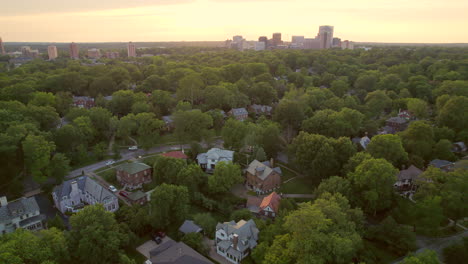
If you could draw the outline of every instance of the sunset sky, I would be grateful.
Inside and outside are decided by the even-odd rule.
[[[272,32],[282,32],[284,40],[290,40],[292,35],[316,36],[319,25],[333,25],[335,29],[335,36],[355,41],[389,42],[468,43],[468,0],[462,0],[315,0],[72,0],[24,0],[6,1],[2,0],[0,6],[0,36],[5,42],[16,41],[61,42],[159,41],[181,41],[224,40],[238,34],[249,40],[257,39],[261,35],[271,36]]]

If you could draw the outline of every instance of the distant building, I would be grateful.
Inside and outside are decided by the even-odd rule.
[[[230,48],[240,50],[240,51],[244,50],[246,43],[245,39],[241,36],[239,35],[235,35],[237,36],[233,36],[233,39],[231,43],[230,44]]]
[[[434,159],[429,164],[429,166],[432,166],[440,169],[447,172],[452,171],[454,167],[454,163],[446,160]]]
[[[34,196],[29,198],[23,197],[14,201],[8,202],[7,197],[0,197],[0,235],[13,232],[19,228],[27,229],[32,231],[39,230],[43,228],[43,221],[46,217],[40,213],[40,209]]]
[[[73,99],[73,105],[76,107],[81,108],[85,108],[87,109],[91,108],[95,106],[95,99],[87,96],[73,96],[72,101]]]
[[[305,49],[320,49],[320,43],[319,39],[315,38],[307,38],[303,40],[305,41],[304,42],[303,47]]]
[[[260,42],[264,42],[265,44],[265,48],[269,47],[268,46],[268,38],[265,36],[260,36],[258,40]]]
[[[132,192],[127,195],[127,200],[133,205],[140,204],[138,205],[143,205],[149,200],[147,199],[148,195],[147,194],[139,190]]]
[[[244,108],[232,108],[228,113],[228,115],[233,117],[237,120],[242,121],[246,120],[248,117],[248,111]]]
[[[271,116],[272,112],[272,107],[267,105],[260,105],[254,104],[249,106],[249,111],[255,114],[257,117],[261,115]]]
[[[244,40],[242,36],[240,35],[235,35],[237,36],[233,36],[233,42],[242,42]]]
[[[266,45],[265,42],[257,41],[259,42],[254,42],[254,50],[257,51],[265,50],[266,49]]]
[[[303,36],[292,36],[291,42],[295,44],[303,44],[305,40],[305,37]]]
[[[120,57],[120,53],[118,52],[106,52],[105,54],[106,58],[111,59],[115,59]]]
[[[4,44],[3,43],[2,38],[0,38],[0,54],[5,55],[6,53],[4,48]]]
[[[272,38],[272,46],[276,46],[284,44],[283,43],[282,38],[282,34],[280,33],[273,33]]]
[[[216,252],[230,262],[236,264],[241,263],[242,260],[250,254],[253,249],[257,246],[259,231],[254,221],[251,218],[249,221],[241,220],[237,223],[234,221],[217,224],[216,229],[215,240]]]
[[[87,57],[90,58],[95,59],[99,59],[101,56],[100,50],[95,48],[91,48],[93,49],[88,49],[87,53]]]
[[[55,46],[48,46],[48,52],[49,60],[53,60],[57,58],[58,56],[57,47]]]
[[[398,117],[392,117],[387,120],[386,121],[386,126],[392,128],[387,132],[392,132],[388,134],[394,134],[394,133],[403,131],[407,128],[408,124],[408,120],[404,118]],[[391,131],[392,130],[394,131]]]
[[[197,161],[201,168],[207,171],[212,171],[214,170],[216,165],[220,162],[232,162],[234,157],[234,151],[225,150],[217,148],[213,148],[208,151],[209,152],[203,153],[201,153],[197,155]]]
[[[333,26],[325,25],[324,26],[320,26],[319,29],[318,37],[320,42],[320,49],[328,49],[332,47],[332,43],[333,37],[334,28]]]
[[[134,190],[132,189],[142,188],[144,184],[150,183],[152,180],[152,167],[149,166],[143,163],[137,162],[130,163],[124,163],[116,167],[116,175],[117,181],[125,188],[123,189],[127,189]]]
[[[64,182],[60,185],[55,187],[52,193],[53,199],[56,207],[61,213],[72,212],[78,212],[87,205],[102,204],[106,211],[114,212],[118,210],[119,208],[118,198],[111,192],[92,179],[86,176],[83,176],[78,178],[69,180]]]
[[[79,52],[78,45],[76,43],[72,42],[70,45],[70,51],[69,49],[70,54],[70,58],[73,59],[79,59]]]
[[[137,56],[136,51],[136,45],[134,43],[130,42],[128,44],[128,57],[135,57]]]
[[[22,46],[21,48],[21,52],[23,57],[31,57],[31,48],[28,46]]]
[[[342,41],[341,44],[341,48],[344,49],[352,49],[350,50],[354,49],[354,47],[353,42],[352,42],[348,40],[344,40],[346,41]]]
[[[341,48],[341,40],[340,38],[334,37],[332,41],[332,47],[334,48],[336,47]]]
[[[413,165],[412,165],[407,169],[401,170],[397,175],[397,182],[393,185],[400,191],[414,191],[415,189],[415,184],[418,179],[419,181],[419,177],[423,172],[423,171]]]

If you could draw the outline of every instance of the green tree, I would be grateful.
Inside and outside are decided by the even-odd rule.
[[[153,166],[153,178],[155,182],[159,183],[180,184],[184,183],[177,180],[184,178],[185,179],[189,178],[182,177],[186,174],[180,172],[185,168],[187,164],[184,160],[170,157],[158,156]]]
[[[71,169],[69,165],[70,161],[64,154],[60,153],[56,153],[52,158],[50,161],[48,168],[48,173],[49,177],[51,177],[55,179],[56,183],[61,183],[65,177],[69,172]]]
[[[216,219],[209,213],[198,213],[193,216],[194,222],[202,228],[205,234],[211,237],[214,235],[217,223]]]
[[[429,160],[431,156],[432,152],[433,145],[435,144],[434,139],[434,135],[433,130],[430,124],[424,121],[414,121],[409,125],[408,129],[407,129],[399,134],[403,142],[405,149],[412,155],[419,156],[425,160]]]
[[[408,110],[412,113],[418,118],[423,119],[421,118],[426,118],[428,115],[428,106],[426,102],[424,100],[416,98],[410,98],[409,100],[408,98],[407,104]]]
[[[229,219],[231,219],[237,222],[241,220],[243,220],[247,221],[253,218],[253,216],[249,209],[238,209],[240,210],[233,211],[231,214]]]
[[[453,129],[457,132],[462,131],[468,129],[468,119],[466,118],[466,114],[468,111],[468,98],[463,96],[454,96],[449,99],[440,110],[436,118],[437,121],[440,126],[446,126]]]
[[[449,174],[446,182],[442,185],[441,193],[442,201],[441,201],[444,212],[445,215],[455,221],[454,226],[452,227],[456,228],[457,220],[461,219],[468,214],[468,204],[466,200],[466,194],[468,191],[468,174],[463,170],[459,170]]]
[[[28,170],[33,176],[35,181],[42,183],[47,179],[46,174],[46,169],[49,167],[51,154],[55,149],[55,146],[53,142],[47,141],[44,137],[40,136],[28,135],[22,143],[24,155],[24,161],[26,166]]]
[[[440,262],[435,251],[430,250],[426,250],[421,253],[416,255],[412,255],[405,258],[402,262],[402,264],[439,264]]]
[[[164,124],[163,120],[158,120],[153,113],[140,113],[135,116],[134,119],[136,123],[138,128],[136,130],[137,134],[139,138],[139,143],[144,149],[148,149],[156,144],[159,138],[160,131]]]
[[[196,141],[200,141],[208,135],[207,132],[208,129],[213,126],[213,119],[209,114],[203,113],[199,110],[193,110],[191,111],[179,111],[174,114],[174,120],[175,132],[177,136],[180,140],[185,142],[193,140]]]
[[[383,210],[388,208],[391,206],[393,198],[393,184],[395,184],[397,171],[390,163],[383,159],[366,159],[361,164],[356,167],[355,171],[348,174],[348,177],[351,183],[353,194],[353,199],[355,199],[356,204],[360,206],[366,213],[370,213],[375,215],[377,211]]]
[[[434,145],[433,151],[433,155],[431,155],[435,158],[444,160],[455,161],[457,158],[453,152],[451,151],[452,149],[452,144],[449,140],[445,139],[442,139]]]
[[[245,122],[243,122],[233,119],[228,119],[224,125],[221,133],[224,141],[225,146],[230,149],[240,150],[244,146],[246,137],[249,129],[249,125]]]
[[[444,219],[443,210],[441,206],[441,202],[442,200],[440,196],[435,196],[431,197],[428,197],[424,199],[417,202],[415,209],[416,219],[418,219],[417,227],[421,233],[433,235],[438,233],[438,230]]]
[[[96,156],[97,160],[103,160],[107,153],[107,145],[103,142],[101,142],[97,144],[93,147],[93,154]]]
[[[192,73],[182,78],[179,82],[179,86],[177,90],[177,98],[180,100],[185,100],[190,101],[192,105],[197,102],[202,98],[203,93],[202,89],[204,88],[204,83],[202,78],[200,74],[196,73]]]
[[[187,187],[183,186],[169,185],[164,183],[155,188],[151,195],[150,208],[150,222],[154,228],[166,228],[170,224],[176,222],[176,223],[181,222],[186,218],[188,212],[190,199]]]
[[[304,113],[303,106],[299,102],[286,99],[282,99],[279,103],[275,110],[274,115],[274,120],[280,123],[287,132],[287,140],[289,141],[293,138],[294,131],[296,131],[300,128],[301,124],[304,119]]]
[[[345,197],[349,199],[351,192],[351,185],[349,180],[345,178],[337,176],[333,176],[329,178],[322,180],[320,184],[317,188],[314,193],[316,197],[320,197],[322,194],[327,193],[336,194],[334,193],[339,193]]]
[[[243,179],[241,175],[241,171],[240,166],[235,164],[224,162],[218,162],[214,171],[213,175],[208,176],[208,184],[209,190],[213,193],[221,193],[228,192],[232,186],[238,183],[241,183]]]
[[[392,163],[394,166],[399,167],[403,164],[408,161],[408,155],[405,151],[402,144],[400,137],[396,135],[387,134],[385,135],[378,135],[373,137],[367,147],[367,152],[371,154],[375,158],[383,158]]]
[[[374,226],[370,226],[366,234],[366,238],[374,241],[378,241],[386,245],[386,248],[395,253],[399,255],[403,255],[415,249],[416,249],[416,238],[415,234],[411,230],[404,226],[399,225],[390,215],[382,221],[379,225]]]
[[[86,207],[70,218],[70,224],[72,228],[67,237],[71,255],[73,259],[85,263],[114,263],[118,262],[118,253],[126,238],[126,236],[120,232],[119,227],[112,213],[105,211],[103,205],[94,205]]]
[[[465,237],[461,243],[455,243],[447,247],[443,250],[443,254],[445,262],[445,263],[450,264],[456,264],[460,263],[460,260],[467,259],[468,257],[468,238]]]

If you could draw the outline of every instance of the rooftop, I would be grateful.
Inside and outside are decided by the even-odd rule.
[[[132,162],[134,163],[124,163],[116,167],[118,168],[115,169],[124,171],[130,174],[135,174],[137,173],[151,168],[151,167],[144,163],[136,162]]]
[[[168,152],[161,154],[162,156],[175,158],[182,159],[188,159],[188,157],[184,152],[180,151],[170,151],[172,152]]]

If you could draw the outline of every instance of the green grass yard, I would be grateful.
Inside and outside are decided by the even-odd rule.
[[[292,194],[311,194],[315,191],[314,190],[312,183],[307,180],[307,178],[303,177],[298,177],[282,185],[279,191],[279,192],[283,193]]]

